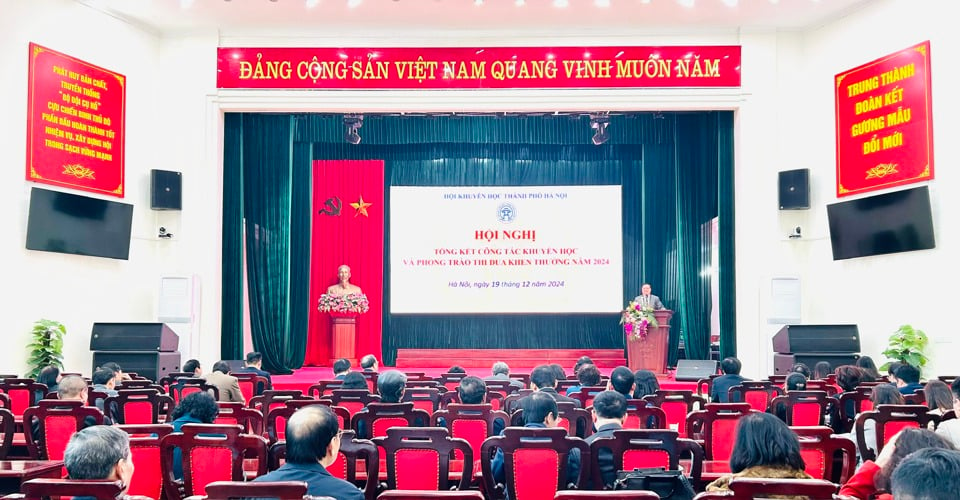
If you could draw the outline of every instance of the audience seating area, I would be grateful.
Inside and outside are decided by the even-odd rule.
[[[125,495],[158,500],[217,499],[244,497],[306,498],[305,482],[255,483],[251,480],[281,466],[286,460],[285,424],[299,408],[321,404],[332,408],[343,431],[337,459],[326,469],[334,476],[355,484],[366,500],[429,498],[484,500],[658,498],[654,493],[613,491],[600,472],[599,456],[612,456],[615,470],[656,467],[683,471],[698,492],[697,500],[756,498],[770,493],[829,498],[855,473],[859,458],[873,459],[879,451],[866,447],[870,427],[880,448],[899,430],[910,427],[931,428],[955,418],[953,411],[935,415],[923,404],[883,405],[873,408],[870,398],[874,384],[862,385],[851,391],[838,393],[834,380],[811,380],[807,390],[785,391],[783,377],[745,382],[729,389],[730,403],[713,403],[708,398],[714,377],[697,382],[697,391],[660,390],[641,399],[629,399],[625,429],[587,440],[595,431],[591,403],[606,386],[586,387],[571,396],[575,402],[558,402],[559,424],[556,428],[524,428],[519,399],[531,393],[528,374],[513,375],[523,386],[490,382],[486,403],[461,404],[456,391],[464,373],[445,373],[436,378],[412,373],[401,403],[384,403],[371,391],[340,389],[340,380],[319,380],[305,393],[298,390],[266,390],[266,378],[254,375],[240,378],[245,403],[218,402],[220,413],[214,424],[187,424],[175,433],[169,419],[178,401],[193,391],[217,391],[203,380],[184,373],[155,382],[139,378],[123,384],[116,396],[105,396],[102,411],[90,401],[60,401],[54,393],[38,400],[47,388],[28,378],[6,378],[0,384],[0,460],[7,469],[47,464],[43,479],[23,474],[19,488],[1,493],[27,499],[56,496],[84,496],[112,500],[122,493],[118,481],[70,481],[61,467],[67,442],[78,429],[107,420],[130,435],[135,472]],[[797,434],[810,480],[735,478],[725,493],[704,493],[707,483],[731,471],[729,463],[740,418],[759,411],[777,415]],[[495,453],[502,453],[506,482],[495,482],[491,468]],[[568,456],[580,455],[579,475],[572,481],[567,476]],[[182,459],[183,478],[173,477],[174,449]]]

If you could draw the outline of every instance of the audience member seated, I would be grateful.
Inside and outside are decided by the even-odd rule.
[[[891,437],[878,456],[876,462],[868,460],[863,463],[847,483],[841,486],[839,496],[861,500],[868,500],[874,498],[878,500],[892,500],[892,496],[888,493],[883,493],[890,489],[890,479],[900,463],[905,457],[916,451],[927,448],[954,450],[954,446],[944,438],[927,429],[907,428]]]
[[[584,387],[595,387],[600,385],[601,379],[601,375],[598,368],[592,363],[582,364],[576,374],[579,384],[567,389],[566,393],[567,397],[574,393],[578,393]]]
[[[62,378],[58,386],[58,399],[62,401],[81,401],[86,404],[88,397],[88,387],[86,381],[78,375],[69,375]],[[89,427],[97,425],[97,421],[91,416],[87,416],[84,420],[83,428]],[[37,420],[31,423],[34,436],[40,434],[40,424]],[[103,422],[106,425],[112,425],[113,421],[105,416]]]
[[[730,458],[730,469],[733,473],[724,475],[707,485],[706,491],[720,491],[729,490],[729,484],[732,479],[738,477],[784,479],[813,479],[805,471],[805,464],[800,452],[800,445],[797,435],[781,420],[773,415],[765,413],[752,413],[742,417],[737,425],[735,439]]]
[[[370,390],[366,379],[361,372],[349,372],[344,375],[342,384],[340,388],[343,389],[360,390],[358,389],[366,390]]]
[[[596,429],[594,433],[586,438],[587,445],[601,437],[612,437],[615,430],[623,429],[627,410],[627,401],[623,394],[610,390],[599,393],[594,397],[592,414],[594,425]],[[614,460],[611,450],[607,448],[601,448],[596,459],[600,469],[604,485],[610,485],[614,483],[617,472],[614,468]],[[587,489],[600,489],[587,486]]]
[[[955,499],[960,492],[960,451],[939,449],[932,448],[920,450],[906,457],[895,470],[890,478],[891,490],[893,497],[899,500],[924,500]]]
[[[238,370],[239,373],[253,373],[267,379],[266,388],[258,388],[257,393],[258,394],[262,393],[262,391],[272,389],[272,381],[270,373],[262,369],[262,353],[254,351],[246,354],[244,361],[244,367]]]
[[[790,372],[795,372],[803,374],[808,380],[811,377],[812,373],[809,367],[804,363],[796,363],[791,367]]]
[[[447,373],[453,373],[466,374],[466,370],[461,366],[457,365],[452,365],[447,371]]]
[[[40,371],[35,380],[37,382],[46,385],[48,393],[44,394],[37,393],[35,399],[39,400],[45,398],[47,394],[58,392],[58,385],[62,377],[60,373],[59,367],[52,365],[48,365]]]
[[[866,376],[865,381],[873,382],[883,380],[873,359],[869,356],[860,356],[856,362],[856,366],[862,369]]]
[[[900,393],[904,395],[913,395],[915,390],[924,388],[919,382],[920,378],[920,372],[918,368],[908,364],[902,364],[897,370],[895,374],[896,378],[896,385]]]
[[[129,484],[134,472],[129,440],[129,434],[111,426],[95,425],[81,430],[72,435],[65,450],[64,463],[69,478],[76,480],[120,480],[124,486],[124,492]],[[86,500],[85,497],[72,497],[76,500]]]
[[[216,402],[208,392],[195,392],[185,396],[174,409],[171,415],[173,432],[180,432],[184,424],[212,424],[220,412]],[[174,451],[173,464],[173,472],[176,479],[183,479],[181,450],[177,447]]]
[[[377,389],[380,396],[380,402],[370,404],[383,404],[400,403],[403,397],[407,376],[403,373],[397,370],[389,370],[379,374],[377,380]],[[369,435],[364,422],[360,421],[357,430],[357,437],[364,439],[369,439],[374,436]],[[361,412],[367,411],[364,407]]]
[[[905,404],[903,397],[893,386],[886,384],[882,384],[873,388],[870,399],[875,409],[877,405],[888,404],[901,405]],[[876,421],[872,419],[868,419],[864,421],[864,441],[867,447],[875,453],[877,453],[876,430]],[[856,435],[854,430],[849,435],[845,434],[843,436],[851,439],[856,443]],[[858,459],[862,459],[858,455]]]
[[[376,357],[372,354],[366,354],[360,361],[360,366],[363,371],[368,372],[378,372],[378,361]]]
[[[578,374],[580,368],[585,364],[594,364],[593,360],[589,356],[585,355],[579,358],[574,365],[573,370],[574,375]]]
[[[492,365],[491,372],[492,372],[491,376],[485,377],[483,381],[493,381],[500,380],[509,381],[511,385],[521,389],[524,387],[523,382],[509,377],[510,369],[506,362],[498,361]]]
[[[845,392],[851,392],[855,390],[863,380],[865,376],[865,372],[861,369],[852,365],[841,365],[836,368],[834,372],[835,373],[837,385]],[[856,412],[856,403],[852,400],[848,400],[846,406],[843,410],[845,415],[854,415]]]
[[[357,487],[346,481],[332,476],[326,469],[337,459],[340,446],[341,433],[336,416],[329,407],[321,405],[311,405],[298,410],[287,420],[285,433],[286,447],[285,463],[276,470],[256,478],[254,482],[271,481],[302,481],[308,484],[307,494],[313,496],[331,497],[338,500],[363,500],[364,495]]]
[[[230,370],[230,365],[221,359],[213,365],[212,371],[203,377],[207,383],[218,388],[219,401],[228,402],[237,402],[246,403],[246,402],[240,390],[239,383],[237,378],[228,374]]]
[[[889,383],[896,386],[897,382],[896,371],[904,364],[900,362],[891,362],[888,366],[887,374],[886,378]]]
[[[119,394],[115,388],[117,377],[116,372],[107,367],[101,367],[94,372],[91,380],[93,385],[92,390],[102,392],[109,396],[115,396]],[[103,411],[104,400],[99,398],[95,402],[97,408]]]
[[[607,385],[607,390],[612,390],[624,395],[625,398],[634,398],[633,394],[635,389],[635,375],[627,366],[616,366],[611,372]]]
[[[343,380],[351,368],[351,364],[349,360],[342,358],[335,361],[333,365],[334,380]]]
[[[954,405],[954,399],[950,387],[945,382],[938,380],[931,380],[924,385],[923,392],[925,401],[931,413],[939,416],[943,416],[945,412],[953,409]]]
[[[659,382],[653,371],[641,369],[636,371],[634,375],[634,390],[631,397],[633,399],[641,399],[645,396],[650,395],[654,395],[660,388]]]
[[[936,433],[942,436],[955,445],[960,450],[960,419],[955,418],[949,420],[943,421],[937,426]],[[960,378],[956,378],[951,384],[951,389],[953,401],[953,409],[956,415],[960,415]]]
[[[106,362],[100,367],[109,369],[115,373],[116,379],[116,384],[122,384],[122,382],[127,380],[131,380],[131,378],[128,374],[124,373],[119,364],[115,362]]]
[[[795,391],[806,391],[807,378],[802,373],[796,372],[791,372],[786,377],[784,384],[784,388],[786,392]],[[775,408],[771,407],[768,411],[776,415],[777,417],[786,422],[787,420],[786,406],[782,404],[777,404]]]
[[[561,365],[557,363],[552,364],[548,365],[553,371],[555,377],[557,381],[564,380],[568,379],[566,373],[564,369]]]
[[[811,378],[817,380],[823,380],[833,373],[833,369],[829,362],[825,361],[820,361],[815,364]]]
[[[554,398],[543,391],[538,391],[526,397],[527,403],[523,408],[524,428],[553,428],[557,426],[559,412]],[[578,450],[572,450],[568,457],[567,478],[565,484],[576,483],[579,477],[580,463],[581,458]],[[498,483],[505,483],[504,456],[502,449],[497,449],[491,464],[494,481]],[[552,376],[552,370],[546,365],[540,365],[548,369]]]
[[[721,368],[723,375],[714,378],[712,382],[710,394],[710,402],[729,403],[728,392],[731,387],[739,385],[744,381],[749,379],[740,376],[741,366],[740,360],[734,357],[727,357],[721,361]]]
[[[538,391],[544,393],[556,401],[574,402],[575,407],[581,407],[580,401],[560,394],[556,392],[557,379],[553,368],[549,365],[539,365],[532,370],[530,383],[535,395]],[[530,401],[532,394],[515,401],[506,411],[511,414],[518,409],[524,409],[525,413],[526,404]]]
[[[203,372],[199,361],[195,359],[191,359],[183,364],[182,368],[183,372],[188,373],[192,373],[194,377],[198,378],[202,377]]]

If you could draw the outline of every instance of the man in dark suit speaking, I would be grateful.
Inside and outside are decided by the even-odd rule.
[[[652,286],[648,283],[643,283],[641,290],[641,294],[633,300],[643,308],[661,309],[665,308],[659,297],[652,294]]]

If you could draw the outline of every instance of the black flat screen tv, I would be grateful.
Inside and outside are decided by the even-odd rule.
[[[32,187],[27,226],[26,249],[128,260],[130,247],[133,205],[78,195]]]
[[[935,248],[935,242],[929,190],[927,185],[828,205],[827,209],[833,258],[838,260]]]

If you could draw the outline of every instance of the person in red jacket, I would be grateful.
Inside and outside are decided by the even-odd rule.
[[[868,500],[872,498],[879,500],[894,500],[889,492],[890,486],[889,482],[894,470],[903,458],[915,451],[927,448],[938,448],[954,450],[954,445],[934,432],[926,429],[907,428],[893,436],[882,449],[875,462],[868,460],[864,462],[850,480],[841,487],[838,498],[845,500]]]

